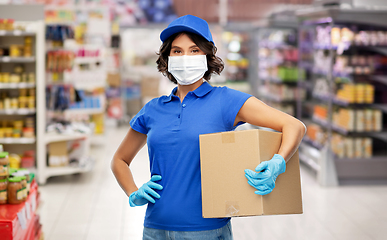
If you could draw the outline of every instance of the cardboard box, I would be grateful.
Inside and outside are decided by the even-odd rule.
[[[108,73],[107,76],[107,81],[109,86],[112,87],[120,87],[121,85],[121,77],[119,73]]]
[[[244,171],[246,169],[250,169],[254,170],[259,163],[263,161],[270,160],[274,154],[278,152],[280,145],[282,133],[253,129],[255,130],[234,131],[200,135],[201,176],[202,184],[202,194],[203,218],[217,218],[241,216],[250,216],[284,214],[300,214],[303,212],[302,207],[302,201],[298,150],[287,163],[287,167],[285,173],[279,175],[276,181],[276,186],[270,194],[263,196],[258,195],[254,193],[255,189],[247,183]]]
[[[158,97],[160,96],[159,89],[160,81],[160,77],[146,76],[144,76],[141,80],[141,93],[142,97]]]
[[[60,142],[54,142],[49,144],[48,153],[49,151],[48,165],[51,167],[55,167],[64,166],[68,165],[69,161],[67,142],[66,141],[62,141]]]

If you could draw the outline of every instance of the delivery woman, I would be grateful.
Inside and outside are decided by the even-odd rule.
[[[168,96],[162,96],[149,101],[130,122],[130,129],[113,157],[111,168],[119,184],[129,197],[129,203],[132,207],[147,204],[147,209],[144,224],[143,239],[232,239],[230,218],[202,218],[199,135],[203,134],[233,130],[239,125],[246,122],[255,125],[274,129],[283,133],[280,149],[272,158],[258,165],[255,171],[248,169],[238,174],[245,174],[247,183],[255,188],[255,193],[262,195],[268,194],[273,190],[277,176],[285,171],[287,162],[296,150],[305,132],[305,126],[298,120],[289,115],[270,107],[251,95],[225,87],[213,87],[208,83],[213,73],[220,74],[223,69],[223,62],[215,55],[217,51],[207,22],[193,15],[186,15],[173,21],[160,35],[162,41],[157,62],[159,71],[177,85]],[[129,166],[137,153],[147,143],[149,156],[151,179],[139,188],[136,186]]]

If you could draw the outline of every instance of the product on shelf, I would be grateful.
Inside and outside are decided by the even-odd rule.
[[[22,183],[24,188],[25,186],[25,192],[24,194],[26,199],[28,195],[29,194],[32,180],[31,174],[29,170],[27,169],[19,168],[21,169],[16,169],[18,170],[14,172],[11,177],[22,177]]]
[[[338,89],[336,95],[336,99],[345,101],[349,103],[373,103],[374,101],[374,92],[375,90],[373,85],[369,84],[342,84],[341,89]]]
[[[0,179],[0,204],[6,204],[7,202],[7,192],[8,182],[7,178],[2,178],[4,179]]]
[[[93,114],[91,117],[91,122],[95,123],[94,124],[94,133],[97,134],[103,134],[104,132],[104,113],[100,113],[102,114]]]
[[[3,179],[8,177],[9,173],[9,163],[8,152],[0,152],[0,179]]]
[[[362,132],[368,132],[373,131],[378,132],[383,130],[382,127],[383,120],[382,119],[382,114],[381,110],[373,109],[356,109],[340,108],[334,112],[333,117],[333,124],[347,131]]]
[[[0,83],[35,83],[35,75],[33,72],[29,73],[27,73],[24,71],[24,67],[19,65],[16,65],[14,68],[12,73],[6,72],[0,72]]]
[[[21,158],[18,154],[10,154],[9,157],[9,164],[10,168],[17,169],[19,169],[20,168]]]
[[[305,89],[300,89],[296,87],[285,85],[269,84],[268,83],[262,91],[266,97],[270,97],[268,96],[270,95],[273,100],[282,101],[293,101],[297,99],[297,98],[301,99],[301,100],[305,98],[305,93],[306,95]],[[270,93],[270,94],[266,94],[266,93]]]
[[[328,117],[328,111],[327,106],[321,105],[315,105],[313,109],[314,109],[313,116],[319,119],[324,120],[326,121]]]
[[[25,192],[24,190],[22,181],[23,181],[22,177],[13,177],[8,179],[8,203],[11,204],[17,204],[22,203],[25,199]]]
[[[63,25],[57,24],[59,25],[50,25],[46,26],[46,47],[47,49],[54,48],[59,48],[63,47],[65,39],[73,39],[74,37],[74,31],[72,26],[67,25]]]
[[[46,71],[50,72],[59,73],[66,71],[70,71],[72,69],[74,62],[74,57],[75,55],[73,51],[67,50],[58,50],[54,51],[49,51],[47,52]]]
[[[0,52],[0,56],[19,57],[32,57],[32,41],[33,43],[32,37],[25,37],[24,40],[24,45],[18,44],[12,44],[8,46],[3,47]]]
[[[35,151],[31,150],[29,151],[25,151],[23,155],[21,157],[21,167],[24,168],[28,169],[29,168],[33,168],[35,165]]]
[[[35,123],[34,118],[30,117],[28,117],[23,120],[13,120],[6,121],[4,119],[1,123],[0,128],[0,138],[18,138],[23,137],[30,138],[35,137]]]
[[[0,19],[0,30],[3,30],[10,31],[14,30],[14,19]]]
[[[344,136],[337,134],[333,134],[331,144],[332,151],[340,158],[371,158],[373,154],[373,143],[372,138],[366,138],[344,137]]]
[[[347,56],[341,55],[343,56],[336,56],[336,60],[333,69],[335,75],[347,75],[351,74],[362,75],[368,75],[377,73],[378,74],[384,74],[386,73],[385,69],[387,65],[387,57],[383,56],[375,55],[355,55]]]
[[[367,30],[353,31],[346,27],[335,27],[331,28],[330,26],[317,26],[316,29],[315,47],[326,48],[330,46],[336,47],[341,45],[339,44],[347,44],[347,47],[351,45],[360,46],[383,46],[387,45],[387,31],[381,31]]]
[[[327,135],[326,133],[319,125],[315,124],[307,124],[307,130],[306,137],[315,144],[321,146],[323,146],[325,143],[327,139]]]

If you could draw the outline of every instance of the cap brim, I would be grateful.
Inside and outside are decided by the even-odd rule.
[[[175,25],[177,26],[170,27],[162,31],[161,35],[160,33],[160,38],[162,42],[163,42],[169,38],[171,36],[177,33],[184,32],[190,32],[201,36],[208,41],[213,43],[215,42],[211,41],[205,37],[200,33],[194,29],[191,28],[186,26],[180,25]]]

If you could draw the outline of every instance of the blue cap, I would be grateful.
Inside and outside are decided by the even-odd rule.
[[[160,37],[161,41],[163,42],[169,38],[171,36],[176,33],[183,32],[189,32],[197,34],[203,37],[210,42],[211,42],[215,45],[212,38],[212,35],[209,28],[208,23],[204,20],[198,17],[191,15],[186,15],[176,19],[169,24],[168,27],[161,32]]]

